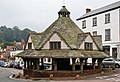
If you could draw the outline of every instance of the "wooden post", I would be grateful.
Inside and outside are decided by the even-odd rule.
[[[72,58],[72,69],[74,72],[75,68],[75,62],[76,58]]]
[[[29,60],[27,58],[27,69],[29,69]]]
[[[43,58],[41,58],[41,59],[41,70],[44,70],[44,66],[43,63],[44,65]]]
[[[27,59],[23,58],[24,64],[24,70],[26,67],[26,60]]]
[[[40,58],[36,59],[36,64],[37,66],[36,65],[38,71],[39,69],[39,59]]]
[[[93,69],[95,69],[95,65],[96,59],[94,58],[92,58],[92,63]]]
[[[83,72],[83,60],[85,59],[80,58],[80,68],[82,74]]]
[[[87,66],[87,59],[89,58],[85,58],[85,66]]]
[[[31,59],[29,59],[29,64],[28,62],[29,66],[29,69],[31,69]]]
[[[102,64],[103,58],[99,58],[98,61],[98,65],[99,69],[102,69]]]
[[[57,69],[57,60],[55,58],[51,60],[53,60],[53,66],[55,67],[52,69],[56,71]]]
[[[32,61],[33,65],[33,70],[35,70],[35,63],[36,62]]]

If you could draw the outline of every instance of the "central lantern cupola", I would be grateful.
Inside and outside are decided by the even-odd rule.
[[[66,8],[65,6],[62,6],[62,8],[58,13],[59,17],[70,17],[70,13]]]

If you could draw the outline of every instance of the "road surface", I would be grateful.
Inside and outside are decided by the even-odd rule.
[[[114,74],[109,75],[105,76],[99,76],[94,78],[90,78],[83,80],[74,80],[62,81],[58,81],[46,80],[48,81],[44,80],[34,81],[29,80],[25,80],[21,79],[23,80],[19,79],[19,80],[9,78],[9,77],[12,73],[16,73],[21,72],[22,74],[22,70],[19,70],[11,68],[1,68],[0,66],[0,82],[120,82],[120,68],[115,70],[118,71]]]

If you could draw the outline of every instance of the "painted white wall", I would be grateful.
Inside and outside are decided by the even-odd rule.
[[[36,49],[35,48],[32,41],[31,37],[29,35],[28,41],[26,47],[27,50],[28,48],[28,43],[32,43],[32,49]]]
[[[111,47],[110,50],[110,54],[112,57],[112,48],[114,47],[118,47],[116,45],[120,44],[120,9],[116,9],[114,10],[100,14],[93,16],[83,19],[82,19],[78,21],[77,22],[77,23],[84,32],[91,32],[91,35],[93,31],[97,31],[98,36],[99,35],[102,35],[102,40],[103,46],[109,45]],[[111,33],[111,41],[105,41],[105,29],[109,29],[110,27]],[[110,23],[106,24],[105,23],[105,14],[107,14],[110,13]],[[97,26],[92,27],[94,26],[92,25],[93,23],[92,19],[95,17],[97,17]],[[84,29],[82,29],[82,21],[85,20],[86,20],[86,28]]]
[[[92,39],[90,35],[89,34],[83,43],[82,43],[79,49],[84,49],[84,43],[87,42],[93,43],[93,50],[98,50]]]
[[[15,51],[10,51],[10,56],[13,57],[22,52],[24,51],[22,50],[17,50]],[[23,59],[20,57],[15,57],[15,60],[13,61],[18,62],[23,62]]]
[[[56,41],[54,42],[59,41],[61,42],[61,49],[69,49],[71,48],[67,47],[66,43],[57,35],[59,34],[54,33],[52,37],[51,37],[49,41],[48,40],[42,49],[49,49],[49,42],[52,41]]]

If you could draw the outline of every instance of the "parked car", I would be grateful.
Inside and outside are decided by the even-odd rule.
[[[4,67],[10,67],[10,62],[5,62]]]
[[[13,68],[15,62],[10,62],[10,68]]]
[[[120,66],[120,60],[112,58],[105,58],[102,62],[102,67],[108,67],[115,68],[119,68]]]
[[[4,61],[0,61],[0,67],[4,67],[5,63]]]
[[[45,64],[44,65],[44,69],[48,69],[50,66],[51,65]]]
[[[22,69],[24,67],[24,63],[22,62],[23,63],[17,62],[15,62],[13,66],[13,68],[20,69]]]

